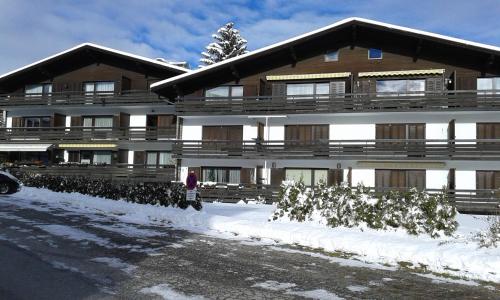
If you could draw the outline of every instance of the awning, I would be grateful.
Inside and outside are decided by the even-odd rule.
[[[359,72],[358,77],[383,77],[404,76],[426,75],[442,75],[445,71],[445,69],[427,69],[423,70],[413,70],[393,71],[371,72]]]
[[[272,75],[266,76],[266,80],[270,81],[289,80],[294,80],[315,79],[320,79],[341,78],[345,78],[350,76],[352,74],[349,72],[342,72],[338,73],[328,73],[306,74],[302,74],[280,75]]]
[[[446,167],[446,162],[428,162],[416,161],[400,161],[402,162],[395,161],[358,161],[356,166],[363,168],[372,168],[395,169],[442,169]]]
[[[48,148],[52,146],[52,144],[0,144],[0,152],[43,152],[47,150]]]
[[[103,149],[113,149],[117,147],[117,145],[115,144],[97,144],[99,143],[91,144],[76,144],[72,143],[74,144],[60,144],[59,143],[58,148],[65,149],[86,149],[91,150],[98,149],[96,150]]]

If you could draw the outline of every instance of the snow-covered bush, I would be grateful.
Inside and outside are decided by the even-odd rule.
[[[494,247],[498,247],[500,244],[500,216],[496,215],[498,216],[492,216],[488,217],[488,222],[489,224],[487,229],[477,234],[476,238],[477,238],[481,247],[487,247],[485,248]]]
[[[391,191],[383,194],[373,193],[363,186],[359,185],[353,189],[344,184],[337,186],[326,186],[323,182],[313,188],[308,188],[301,182],[286,181],[282,184],[276,210],[273,216],[273,220],[284,218],[301,222],[306,221],[313,221],[333,227],[343,226],[348,227],[354,227],[359,226],[386,230],[392,228],[403,228],[410,234],[416,235],[426,233],[434,237],[445,235],[450,235],[457,229],[457,222],[455,221],[456,209],[449,201],[445,192],[430,194],[414,189],[405,192]]]
[[[181,201],[185,200],[185,188],[182,184],[176,183],[118,183],[103,179],[97,179],[85,177],[75,177],[44,175],[28,172],[19,172],[15,174],[21,181],[26,186],[41,188],[46,188],[53,191],[60,192],[74,192],[93,196],[97,196],[115,200],[122,199],[129,202],[167,206],[171,205],[175,206]]]

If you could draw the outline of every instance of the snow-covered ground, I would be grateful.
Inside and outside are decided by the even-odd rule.
[[[427,236],[411,236],[402,231],[378,231],[370,229],[346,228],[331,228],[316,224],[284,221],[268,222],[275,208],[271,205],[255,204],[237,204],[205,203],[202,211],[198,212],[191,208],[184,210],[176,208],[144,205],[111,200],[78,194],[56,193],[48,190],[24,187],[22,191],[12,196],[8,201],[15,201],[19,205],[30,207],[35,209],[60,208],[74,212],[111,215],[123,222],[141,224],[166,224],[181,229],[227,238],[252,238],[266,244],[280,243],[295,244],[315,248],[321,248],[328,252],[340,251],[354,254],[353,258],[366,262],[396,266],[401,263],[420,267],[424,266],[427,270],[440,273],[446,273],[464,278],[500,282],[500,248],[481,249],[471,238],[476,232],[487,227],[485,216],[458,215],[460,226],[455,236],[433,239]],[[60,228],[47,226],[41,229],[57,234]],[[42,204],[32,204],[33,200]],[[121,232],[124,228],[115,228]],[[86,239],[95,239],[93,236]]]

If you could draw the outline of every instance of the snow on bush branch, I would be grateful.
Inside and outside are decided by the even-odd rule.
[[[202,57],[200,61],[203,65],[198,66],[201,67],[214,64],[221,61],[247,53],[246,46],[247,48],[247,41],[241,37],[239,30],[234,28],[234,23],[230,22],[221,27],[217,32],[217,34],[213,34],[212,37],[215,41],[206,46],[206,51],[201,53]]]
[[[20,172],[15,174],[26,186],[41,188],[45,188],[57,192],[72,192],[101,197],[116,200],[122,199],[126,201],[135,203],[168,206],[177,206],[179,202],[185,201],[185,188],[182,184],[172,183],[148,183],[142,184],[120,183],[115,183],[109,180],[88,178],[89,177],[71,177],[61,176],[43,175],[26,172]]]
[[[445,192],[430,194],[413,189],[406,192],[391,191],[380,195],[371,192],[363,186],[359,185],[353,189],[344,184],[337,186],[326,186],[323,182],[313,188],[306,187],[303,182],[286,181],[281,186],[276,210],[273,216],[273,220],[284,218],[301,222],[306,221],[318,222],[325,225],[333,227],[343,226],[348,227],[366,227],[383,230],[401,228],[414,235],[425,233],[433,237],[438,237],[444,235],[450,235],[456,231],[458,224],[455,218],[457,213],[455,208],[449,201]]]

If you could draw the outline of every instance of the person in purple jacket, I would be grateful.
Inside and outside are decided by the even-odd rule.
[[[192,190],[196,188],[197,186],[197,177],[194,171],[191,171],[188,175],[186,179],[186,185],[188,190]]]

